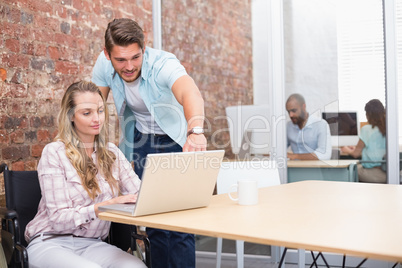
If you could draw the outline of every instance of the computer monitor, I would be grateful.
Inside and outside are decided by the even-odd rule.
[[[242,158],[247,155],[258,155],[256,156],[269,155],[271,152],[271,127],[269,119],[270,110],[268,105],[241,105],[237,106],[231,106],[226,108],[227,121],[228,123],[232,152]]]
[[[322,118],[328,122],[330,130],[331,136],[332,147],[353,146],[357,144],[359,139],[359,124],[358,119],[357,112],[322,112]]]

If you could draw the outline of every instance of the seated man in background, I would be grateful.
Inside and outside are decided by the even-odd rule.
[[[291,160],[297,159],[302,160],[327,160],[331,158],[331,154],[332,152],[330,131],[327,121],[314,117],[309,116],[309,114],[306,110],[306,105],[304,97],[299,94],[292,94],[288,99],[286,103],[286,109],[291,120],[287,124],[287,147],[291,146],[292,152],[287,154],[288,158]]]

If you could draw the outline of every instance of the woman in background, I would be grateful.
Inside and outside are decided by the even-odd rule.
[[[375,162],[383,160],[384,156],[386,153],[386,132],[385,109],[382,103],[377,99],[372,99],[365,105],[366,117],[369,124],[362,127],[359,140],[356,146],[350,146],[342,147],[341,151],[350,155],[356,158],[361,156],[362,160],[362,164],[358,164],[358,172],[359,182],[386,183],[387,179],[386,173],[381,168],[381,162]]]
[[[108,142],[108,135],[107,131],[108,115],[104,98],[96,85],[89,82],[81,81],[71,85],[64,94],[58,119],[58,134],[54,141],[44,147],[38,166],[38,173],[42,196],[38,209],[38,213],[26,228],[25,237],[28,242],[29,266],[34,267],[83,267],[87,268],[114,267],[118,268],[127,267],[145,267],[144,263],[136,257],[118,248],[103,241],[109,234],[110,222],[98,219],[98,207],[105,204],[135,202],[140,185],[140,181],[121,151],[113,144]]]

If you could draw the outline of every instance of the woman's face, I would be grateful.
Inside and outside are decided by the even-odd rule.
[[[101,97],[98,93],[88,92],[83,93],[79,93],[75,95],[74,101],[76,105],[73,118],[72,119],[77,134],[83,142],[94,142],[95,136],[99,134],[103,126],[105,119],[104,109],[104,105],[103,101]]]

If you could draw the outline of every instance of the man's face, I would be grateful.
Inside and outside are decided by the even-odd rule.
[[[297,102],[298,101],[294,99],[290,99],[286,104],[286,109],[293,124],[298,124],[304,122],[304,121],[306,118],[306,114],[305,105],[302,105]]]
[[[132,82],[136,80],[140,76],[144,51],[140,47],[137,43],[135,43],[125,47],[119,46],[115,46],[111,49],[110,56],[105,49],[105,54],[107,59],[110,60],[115,70],[125,82]]]

